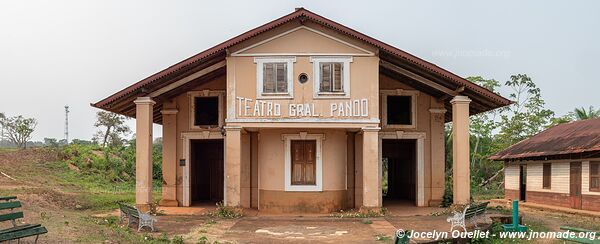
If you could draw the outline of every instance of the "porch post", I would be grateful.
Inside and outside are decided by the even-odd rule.
[[[237,126],[225,126],[226,133],[225,138],[225,154],[224,171],[225,177],[224,202],[226,206],[240,206],[241,180],[241,159],[242,153],[241,146],[241,127]]]
[[[149,204],[152,203],[152,148],[153,105],[156,103],[149,97],[138,97],[134,102],[136,105],[136,205],[141,211],[149,211]]]
[[[452,105],[452,129],[453,151],[453,202],[456,204],[466,204],[470,202],[470,159],[469,128],[469,103],[472,101],[466,96],[455,96],[450,102]]]
[[[177,166],[176,147],[177,141],[176,137],[177,123],[176,119],[178,110],[175,108],[166,108],[161,111],[162,115],[162,134],[163,143],[162,150],[162,173],[163,177],[162,192],[162,198],[158,205],[163,206],[178,206],[178,203],[176,195],[176,172]]]
[[[378,131],[381,129],[377,127],[366,127],[362,129],[363,136],[362,155],[362,168],[363,202],[362,206],[369,208],[382,207],[382,200],[380,174],[381,167],[379,161],[379,142]]]

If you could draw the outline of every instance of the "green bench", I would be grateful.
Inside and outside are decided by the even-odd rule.
[[[154,223],[157,220],[148,213],[143,213],[133,206],[123,203],[119,202],[120,216],[120,220],[123,221],[126,217],[128,220],[128,227],[132,223],[138,223],[138,232],[144,227],[149,227],[154,232]]]
[[[16,220],[24,217],[23,212],[15,212],[14,210],[21,207],[21,203],[18,201],[9,201],[17,198],[15,197],[0,197],[0,199],[8,199],[0,203],[0,211],[4,211],[8,210],[11,212],[0,214],[0,222],[11,221],[12,223],[12,227],[4,229],[0,229],[0,242],[14,240],[18,240],[22,238],[28,237],[35,236],[35,242],[37,242],[39,235],[47,233],[47,229],[39,224],[33,224],[17,225]]]
[[[18,197],[14,196],[0,196],[0,201],[7,201],[14,200]]]
[[[475,228],[478,228],[477,224],[477,220],[480,218],[486,219],[486,210],[489,202],[484,202],[482,203],[474,203],[464,208],[463,213],[456,212],[451,216],[447,218],[447,222],[451,223],[451,231],[456,227],[461,227],[466,232],[466,223],[465,223],[467,219],[471,219],[472,223],[474,224]]]
[[[566,226],[561,226],[560,229],[562,230],[566,230],[575,233],[590,233],[586,235],[588,236],[582,237],[579,236],[575,237],[566,237],[560,238],[561,240],[579,243],[599,244],[600,242],[600,232],[584,229]],[[590,237],[592,237],[597,238],[594,240],[590,239]]]

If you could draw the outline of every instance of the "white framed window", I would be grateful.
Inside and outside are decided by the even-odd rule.
[[[206,129],[222,127],[224,122],[224,110],[225,91],[219,90],[203,90],[199,91],[192,91],[187,93],[189,98],[189,121],[190,129]]]
[[[314,87],[314,98],[350,98],[350,64],[352,61],[352,57],[311,57],[309,61],[313,63]]]
[[[415,90],[406,90],[399,89],[395,90],[380,90],[382,104],[381,107],[382,121],[383,127],[390,128],[399,128],[412,129],[416,128],[417,122],[417,97],[419,92]]]
[[[293,65],[296,61],[296,57],[257,57],[254,59],[257,69],[257,99],[288,99],[293,97]]]
[[[282,135],[285,150],[284,163],[284,169],[285,191],[322,191],[322,142],[324,139],[324,134],[308,134],[304,132],[297,134],[286,134]],[[300,153],[302,158],[308,155],[314,155],[314,159],[299,158],[292,154],[299,153],[292,150],[292,145],[304,145],[300,147],[309,149]],[[310,152],[310,148],[314,148],[314,152]],[[301,171],[305,171],[306,174],[300,174]],[[293,168],[295,163],[297,168]]]

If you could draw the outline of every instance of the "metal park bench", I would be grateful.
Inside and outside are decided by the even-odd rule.
[[[18,197],[14,196],[0,196],[0,201],[7,201],[14,200]]]
[[[131,223],[138,223],[138,232],[144,227],[149,227],[154,232],[154,223],[157,220],[148,213],[143,213],[133,206],[122,203],[118,203],[120,210],[120,220],[123,221],[126,217],[128,220],[128,225],[131,225]]]
[[[476,228],[478,228],[477,223],[478,218],[486,219],[486,212],[487,206],[490,202],[485,202],[477,204],[472,204],[464,208],[463,213],[456,212],[451,216],[447,218],[447,222],[451,223],[451,231],[456,227],[462,227],[465,232],[466,228],[465,220],[470,219]]]
[[[19,240],[26,237],[35,236],[35,242],[37,242],[39,235],[47,233],[47,229],[39,224],[31,224],[17,225],[16,220],[24,217],[23,212],[15,212],[14,210],[21,207],[21,203],[18,201],[10,201],[16,199],[16,197],[0,197],[0,199],[4,201],[0,203],[0,211],[10,210],[8,213],[0,214],[0,222],[8,221],[12,221],[12,227],[4,229],[0,229],[0,242],[8,241],[13,240]]]
[[[600,232],[596,232],[596,231],[578,228],[566,226],[561,226],[560,229],[570,231],[576,233],[588,233],[587,238],[585,237],[568,237],[560,238],[561,240],[566,241],[580,243],[600,244],[600,240],[597,239],[593,240],[589,238],[592,237],[599,238],[600,234]],[[589,235],[589,234],[593,234],[594,235]]]

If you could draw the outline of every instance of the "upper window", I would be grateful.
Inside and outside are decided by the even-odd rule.
[[[589,190],[592,191],[600,192],[600,162],[590,162],[589,164],[590,170],[589,175],[590,181],[589,186]]]
[[[219,126],[219,97],[194,97],[194,126]]]
[[[327,62],[325,63],[320,63],[320,87],[319,92],[343,92],[343,63],[337,62]]]
[[[403,90],[400,89],[396,90],[381,90],[382,112],[382,123],[384,127],[401,128],[416,128],[416,122],[417,118],[416,113],[416,106],[418,91],[412,90]]]
[[[314,98],[349,98],[350,92],[350,62],[352,62],[352,57],[311,57],[311,62],[313,62],[314,84]]]
[[[224,104],[223,104],[225,92],[221,90],[218,91],[214,90],[202,90],[200,91],[192,91],[188,92],[189,100],[189,123],[190,129],[199,129],[214,128],[223,126],[224,118],[223,112]]]
[[[544,163],[543,166],[543,188],[546,189],[550,189],[551,187],[551,176],[552,172],[551,163]]]
[[[412,125],[412,96],[387,96],[387,125]]]
[[[295,58],[291,57],[288,58],[284,57],[276,57],[272,58],[264,57],[255,58],[255,62],[257,65],[257,98],[267,98],[271,99],[282,98],[291,98],[293,94],[293,80],[292,76],[293,72],[293,63],[295,62]]]
[[[263,94],[279,93],[279,94],[283,93],[287,93],[288,89],[287,78],[287,63],[263,63]]]

